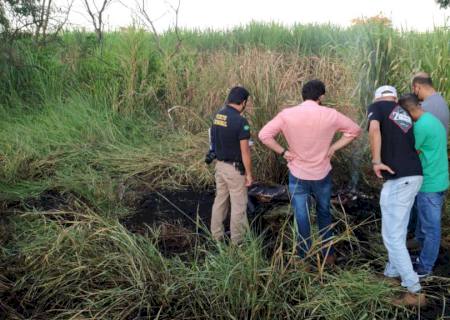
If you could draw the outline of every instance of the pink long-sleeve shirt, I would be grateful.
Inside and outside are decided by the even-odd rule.
[[[263,127],[259,133],[258,138],[265,144],[273,140],[281,131],[284,136],[289,146],[289,151],[295,155],[295,159],[288,163],[288,167],[292,175],[300,179],[307,180],[321,180],[330,172],[331,168],[330,160],[328,156],[328,152],[333,138],[336,132],[342,132],[345,136],[354,137],[360,135],[361,129],[354,121],[340,113],[334,109],[322,106],[311,100],[307,100],[299,105],[285,109]]]

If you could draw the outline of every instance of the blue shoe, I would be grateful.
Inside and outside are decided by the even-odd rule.
[[[431,276],[431,271],[427,271],[418,263],[415,265],[414,266],[413,264],[414,270],[417,274],[420,279],[423,279],[429,277],[427,276]]]

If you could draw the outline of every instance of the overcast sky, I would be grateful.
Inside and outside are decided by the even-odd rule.
[[[395,27],[418,30],[423,31],[433,29],[434,26],[443,26],[446,22],[446,16],[450,16],[450,10],[441,10],[433,0],[281,0],[182,0],[179,12],[179,27],[206,29],[206,28],[225,29],[240,25],[244,25],[252,21],[277,22],[287,25],[291,25],[295,23],[329,23],[345,26],[350,25],[352,19],[363,16],[373,16],[380,13],[391,19]],[[106,22],[109,30],[131,25],[133,20],[132,8],[136,0],[122,0],[122,5],[116,0],[115,4],[111,5],[106,12]],[[169,4],[176,6],[178,0],[146,0],[151,17],[155,22],[158,31],[163,31],[174,24],[174,16]],[[77,26],[89,26],[89,22],[83,12],[82,1],[78,1],[71,16],[71,22]],[[99,4],[103,0],[96,0]]]

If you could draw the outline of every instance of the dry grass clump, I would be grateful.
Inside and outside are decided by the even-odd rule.
[[[352,102],[355,101],[354,80],[350,68],[339,59],[326,56],[300,56],[294,53],[285,53],[256,49],[248,49],[238,53],[224,52],[217,52],[200,55],[196,57],[183,57],[183,69],[179,70],[181,62],[176,60],[173,64],[167,65],[166,78],[166,100],[169,105],[176,106],[169,109],[168,115],[173,128],[180,128],[194,133],[205,132],[210,125],[210,119],[217,110],[224,104],[229,88],[235,85],[242,85],[248,88],[252,96],[251,103],[246,112],[246,116],[250,121],[254,137],[261,127],[280,111],[284,107],[297,104],[301,101],[301,87],[305,81],[317,78],[323,80],[327,86],[327,103],[355,119],[359,117],[359,107],[352,107]],[[270,152],[257,141],[254,151],[255,171],[260,180],[273,181],[282,181],[286,175],[285,165],[281,164],[274,154]],[[186,59],[195,62],[186,64]]]
[[[26,316],[29,311],[34,316],[54,319],[71,317],[94,318],[125,319],[137,314],[142,305],[139,301],[157,299],[163,304],[164,296],[160,295],[164,283],[165,271],[168,267],[151,241],[146,244],[143,238],[130,235],[119,223],[108,220],[97,215],[85,208],[80,208],[85,213],[71,212],[37,212],[22,216],[19,224],[15,224],[14,247],[21,249],[18,261],[25,272],[20,278],[20,270],[16,270],[17,279],[14,288],[9,292],[14,295],[21,294],[20,302]]]
[[[178,105],[190,108],[200,116],[207,119],[213,115],[224,102],[230,88],[235,85],[242,85],[248,88],[253,98],[253,108],[248,109],[249,117],[253,120],[256,131],[283,106],[297,104],[301,99],[300,89],[303,83],[312,79],[321,79],[327,85],[328,93],[328,101],[333,105],[339,104],[348,105],[354,97],[352,92],[354,85],[351,71],[341,60],[327,56],[300,56],[294,53],[284,52],[275,52],[258,49],[249,49],[238,53],[220,51],[186,58],[196,62],[185,65],[181,72],[179,68],[180,62],[176,60],[166,67],[166,100],[169,105]],[[203,129],[202,122],[197,128]]]
[[[105,152],[99,152],[95,158],[98,164],[107,167],[114,176],[120,176],[122,180],[142,184],[152,189],[157,189],[164,188],[169,189],[177,188],[188,185],[198,188],[204,188],[213,184],[213,176],[209,168],[204,162],[204,156],[208,149],[208,139],[205,133],[194,134],[186,133],[182,135],[171,135],[168,141],[162,142],[159,149],[152,146],[143,146],[137,147],[122,145],[120,147],[112,146]]]

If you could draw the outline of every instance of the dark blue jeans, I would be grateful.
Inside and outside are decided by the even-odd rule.
[[[330,203],[332,184],[331,177],[331,173],[321,180],[304,180],[296,178],[290,172],[289,177],[289,189],[292,199],[292,204],[294,209],[295,219],[297,224],[298,236],[298,246],[297,250],[300,257],[305,257],[311,246],[310,215],[310,196],[314,197],[316,204],[317,220],[319,228],[319,233],[321,238],[324,243],[329,241],[333,234],[331,228],[332,219],[330,211]],[[322,254],[333,254],[333,247],[323,246]]]
[[[427,272],[431,272],[439,253],[441,234],[441,214],[445,196],[445,192],[419,192],[416,197],[417,213],[416,238],[421,246],[421,250],[419,258],[419,264],[422,269]]]

